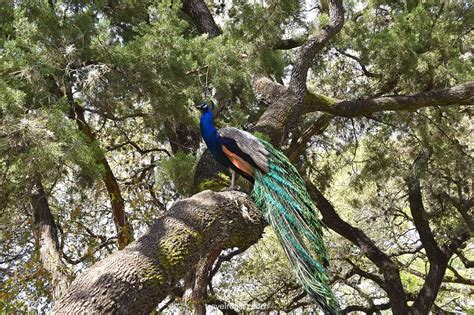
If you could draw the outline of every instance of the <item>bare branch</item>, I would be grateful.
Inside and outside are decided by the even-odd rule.
[[[385,285],[383,279],[378,276],[379,275],[373,274],[363,270],[349,259],[345,259],[352,267],[351,275],[352,274],[356,274],[364,278],[371,280],[377,284],[383,289]]]
[[[220,255],[210,275],[210,279],[212,280],[212,278],[219,270],[223,262],[225,262],[229,261],[234,257],[240,254],[245,251],[245,249],[239,248],[225,255]]]
[[[306,145],[311,139],[315,135],[323,133],[329,125],[333,118],[333,116],[328,114],[323,114],[306,130],[303,133],[299,139],[294,146],[290,146],[289,151],[289,157],[290,161],[296,161],[299,156],[305,151]]]
[[[337,52],[349,58],[354,60],[358,63],[361,68],[361,69],[365,76],[369,77],[370,78],[379,78],[382,76],[379,74],[377,74],[369,71],[366,66],[359,57],[356,56],[339,49],[336,49]]]
[[[123,248],[133,240],[133,230],[131,225],[128,221],[125,211],[125,203],[117,180],[103,152],[98,150],[95,157],[96,163],[102,166],[104,170],[101,175],[107,190],[111,204],[113,217],[117,232],[117,238],[119,249]],[[84,108],[77,103],[73,97],[72,88],[69,86],[64,86],[63,92],[67,99],[70,107],[69,117],[74,120],[75,120],[79,130],[85,135],[89,143],[92,144],[97,141],[96,137],[92,129],[86,121],[84,113]]]
[[[449,264],[447,268],[454,274],[454,277],[449,276],[445,276],[445,277],[444,281],[447,282],[458,283],[467,285],[474,286],[474,279],[470,279],[462,276],[455,268],[450,265]]]
[[[463,264],[466,268],[474,268],[474,261],[467,259],[464,255],[460,250],[455,250],[456,255],[458,256]]]

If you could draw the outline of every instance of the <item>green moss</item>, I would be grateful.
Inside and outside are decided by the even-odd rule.
[[[184,261],[190,254],[191,248],[195,246],[198,247],[204,242],[204,236],[200,233],[184,226],[180,232],[175,234],[171,237],[161,241],[157,255],[162,269],[172,276],[176,276],[182,274],[181,268]]]
[[[271,140],[269,136],[261,132],[255,131],[257,132],[253,132],[253,135],[260,139],[265,140],[263,141],[271,142]]]
[[[215,177],[214,179],[209,179],[201,181],[198,186],[198,191],[210,190],[217,191],[221,190],[224,188],[228,187],[230,184],[230,177],[225,174],[221,172],[219,172]]]
[[[226,241],[226,246],[231,247],[241,247],[246,244],[248,240],[243,236],[238,233],[233,233],[228,241],[227,243]]]
[[[165,279],[161,272],[155,270],[151,270],[144,278],[150,281],[151,281],[153,286],[158,287],[162,285],[164,283]]]
[[[331,107],[337,103],[337,100],[333,98],[321,94],[317,94],[308,92],[305,98],[304,107],[314,110],[322,109]]]
[[[158,257],[163,268],[169,271],[175,270],[177,265],[183,262],[185,256],[188,254],[189,250],[184,244],[188,241],[188,236],[185,230],[182,233],[176,234],[170,239],[166,239],[161,241],[158,253]]]
[[[193,231],[192,233],[191,231],[194,240],[197,247],[201,246],[203,244],[204,240],[205,239],[203,234],[199,232],[195,231]]]

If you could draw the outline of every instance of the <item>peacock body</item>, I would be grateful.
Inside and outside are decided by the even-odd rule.
[[[283,153],[276,149],[269,143],[256,137],[249,133],[235,128],[222,128],[217,130],[214,124],[212,113],[206,103],[201,103],[198,107],[202,112],[200,123],[202,136],[207,146],[217,161],[223,165],[230,168],[254,183],[251,197],[262,210],[266,220],[273,228],[289,260],[297,280],[326,314],[339,314],[339,306],[330,287],[327,272],[328,261],[327,252],[323,239],[323,223],[319,220],[317,211],[306,189],[305,183],[295,168]]]

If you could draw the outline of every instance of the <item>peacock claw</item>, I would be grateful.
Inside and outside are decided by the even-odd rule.
[[[221,191],[233,191],[238,190],[237,187],[233,186],[235,187],[230,186],[230,187],[223,188]]]

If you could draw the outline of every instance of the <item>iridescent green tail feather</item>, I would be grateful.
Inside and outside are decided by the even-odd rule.
[[[324,226],[317,216],[317,211],[306,189],[305,183],[289,160],[279,151],[267,142],[260,140],[269,152],[269,172],[265,174],[258,172],[255,176],[255,180],[252,197],[257,204],[262,210],[266,219],[274,229],[288,257],[298,281],[308,293],[320,306],[326,314],[340,314],[339,306],[330,288],[326,268],[328,261],[326,248],[324,243],[322,230]]]

